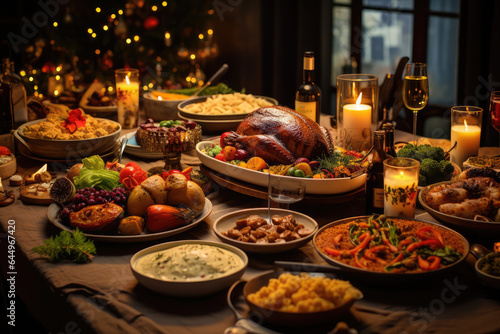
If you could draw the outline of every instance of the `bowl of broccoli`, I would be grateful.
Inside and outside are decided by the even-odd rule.
[[[460,168],[455,164],[447,160],[444,150],[440,147],[432,146],[428,144],[420,145],[407,144],[396,152],[397,157],[402,157],[411,158],[420,161],[419,182],[418,186],[422,187],[439,182],[452,180],[451,179],[460,173]]]

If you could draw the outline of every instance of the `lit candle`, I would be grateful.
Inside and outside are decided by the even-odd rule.
[[[361,104],[362,93],[361,92],[355,104],[347,104],[343,106],[343,127],[347,129],[358,129],[361,131],[355,131],[361,133],[363,129],[371,127],[372,109],[370,105],[365,104]]]
[[[452,145],[457,141],[457,146],[451,152],[451,161],[462,167],[463,162],[469,158],[469,157],[477,155],[480,144],[481,128],[477,125],[468,125],[464,119],[464,125],[453,125],[451,128],[451,141]]]
[[[137,126],[138,113],[139,105],[139,82],[130,80],[129,75],[125,75],[125,81],[117,81],[116,85],[117,99],[117,111],[118,121],[122,126],[124,128],[133,128]]]
[[[384,161],[384,214],[388,216],[405,217],[412,218],[415,212],[417,192],[419,169],[420,163],[416,160],[404,158],[392,158]]]

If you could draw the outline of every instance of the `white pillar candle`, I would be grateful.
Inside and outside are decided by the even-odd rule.
[[[116,83],[117,101],[117,111],[118,121],[125,128],[131,128],[137,126],[137,121],[139,105],[139,83],[137,82],[130,81],[126,75],[126,80],[121,82]]]
[[[451,141],[452,145],[457,141],[457,146],[451,152],[451,161],[462,167],[463,162],[469,158],[478,154],[478,150],[480,145],[481,129],[478,125],[468,125],[465,121],[463,125],[453,125],[451,128]]]
[[[413,218],[416,205],[418,178],[418,166],[417,169],[417,173],[413,172],[406,172],[396,168],[386,171],[384,178],[384,214],[388,216],[404,217]]]
[[[343,106],[343,127],[349,130],[352,129],[360,129],[360,131],[355,131],[361,133],[363,129],[371,127],[372,109],[370,105],[361,104],[362,93],[361,92],[355,104],[347,104]]]

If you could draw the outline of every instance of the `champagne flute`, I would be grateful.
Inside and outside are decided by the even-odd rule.
[[[305,192],[305,184],[297,180],[290,180],[284,177],[272,177],[270,176],[268,192],[269,199],[279,203],[281,208],[289,210],[289,203],[295,203],[303,199]]]
[[[406,107],[413,111],[413,133],[415,145],[417,145],[416,128],[417,130],[417,113],[427,105],[429,90],[428,86],[427,67],[425,63],[410,63],[405,66],[403,89],[403,100]]]
[[[491,93],[490,102],[490,121],[493,128],[500,132],[500,91],[495,91]]]

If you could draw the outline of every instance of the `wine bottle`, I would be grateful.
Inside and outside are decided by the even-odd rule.
[[[387,122],[382,125],[382,130],[384,130],[385,134],[385,143],[384,150],[386,154],[387,157],[396,157],[396,154],[394,144],[394,126],[391,122]]]
[[[296,92],[295,103],[295,111],[306,116],[319,124],[320,123],[321,105],[321,88],[314,83],[314,52],[308,51],[304,53],[303,64],[303,81]]]
[[[373,213],[384,213],[384,186],[383,163],[386,157],[386,154],[384,150],[385,132],[384,130],[377,130],[374,134],[374,148],[371,154],[371,161],[368,170],[368,177],[366,185],[366,214],[370,215]]]

